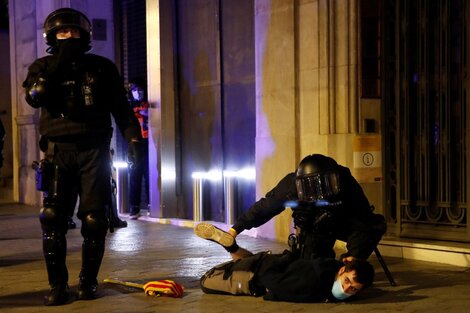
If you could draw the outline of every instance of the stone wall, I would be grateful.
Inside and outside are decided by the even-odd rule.
[[[304,156],[314,153],[322,153],[334,157],[340,163],[347,166],[352,166],[352,137],[357,131],[358,118],[357,53],[357,1],[305,0],[301,1],[281,0],[255,0],[256,85],[257,116],[256,147],[257,197],[261,197],[272,188],[286,174],[293,171]],[[287,209],[283,214],[256,230],[258,236],[285,240],[292,230],[290,214]]]

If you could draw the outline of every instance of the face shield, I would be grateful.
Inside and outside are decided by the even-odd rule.
[[[339,177],[338,173],[334,172],[320,172],[295,178],[298,197],[300,201],[313,202],[324,202],[326,206],[331,202],[335,200],[340,191]]]

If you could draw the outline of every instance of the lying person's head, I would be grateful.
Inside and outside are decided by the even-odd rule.
[[[332,293],[335,298],[339,300],[344,300],[366,288],[370,286],[374,279],[374,269],[372,265],[368,262],[363,260],[353,260],[340,268],[339,270],[332,288]]]

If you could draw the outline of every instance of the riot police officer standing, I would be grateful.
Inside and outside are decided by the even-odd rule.
[[[111,170],[109,163],[110,139],[112,135],[111,114],[129,145],[129,160],[137,163],[140,157],[140,145],[141,137],[139,124],[128,105],[124,85],[115,65],[109,60],[100,56],[87,53],[91,48],[91,25],[89,19],[81,12],[68,8],[61,8],[49,14],[44,23],[44,34],[50,55],[35,60],[29,68],[28,75],[23,85],[28,104],[41,110],[39,130],[42,138],[40,145],[46,156],[44,163],[39,172],[43,175],[39,189],[44,192],[43,206],[39,216],[43,234],[43,249],[51,291],[45,299],[45,305],[60,305],[68,302],[68,271],[66,265],[66,243],[68,205],[75,202],[78,193],[80,200],[77,216],[81,221],[81,233],[84,238],[82,248],[82,262],[77,293],[77,300],[90,300],[95,298],[98,284],[97,277],[104,253],[108,222],[106,209],[109,205],[111,190],[110,182]]]

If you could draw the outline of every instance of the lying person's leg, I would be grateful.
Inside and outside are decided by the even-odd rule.
[[[233,268],[235,261],[230,261],[217,266],[208,271],[205,275],[201,277],[200,282],[201,288],[205,293],[216,294],[245,295],[251,295],[249,283],[255,273],[248,271],[234,271]]]
[[[200,280],[201,289],[206,293],[233,295],[242,295],[261,296],[266,293],[266,288],[258,281],[257,272],[261,271],[271,264],[278,256],[273,255],[269,252],[260,252],[253,255],[248,251],[243,249],[245,252],[250,253],[250,256],[244,258],[223,263],[214,267],[207,272]]]
[[[202,222],[197,225],[194,230],[196,235],[201,238],[215,242],[219,244],[223,247],[230,253],[233,260],[237,260],[253,255],[251,252],[245,249],[238,246],[234,237],[227,232],[211,224]]]

